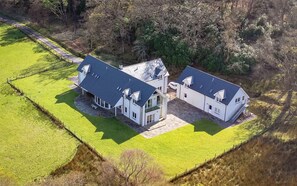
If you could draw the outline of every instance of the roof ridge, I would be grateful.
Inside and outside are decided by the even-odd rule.
[[[240,87],[238,88],[242,88],[242,87],[236,84],[229,81],[225,80],[221,78],[211,74],[203,71],[201,70],[188,65],[187,67],[188,67],[201,72],[205,74],[216,78],[223,81],[234,85]]]
[[[110,67],[114,68],[113,69],[118,71],[118,72],[126,75],[130,77],[128,78],[130,78],[137,81],[141,82],[147,85],[148,86],[153,87],[155,89],[157,88],[153,86],[141,80],[140,80],[133,76],[117,68],[112,65],[111,65],[106,62],[91,55],[86,56],[88,57],[89,56],[94,59],[99,61]]]
[[[164,66],[165,66],[163,62],[161,58],[156,58],[158,59],[148,60],[150,61],[145,61],[138,63],[125,66],[123,68],[127,67],[131,67],[142,64],[151,62],[157,60],[159,60],[160,59]],[[167,67],[165,67],[165,68],[166,68]]]

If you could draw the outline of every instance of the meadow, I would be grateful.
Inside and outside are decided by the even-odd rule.
[[[53,171],[62,165],[70,161],[76,152],[76,148],[79,143],[72,137],[63,130],[59,129],[52,123],[50,119],[39,111],[28,101],[23,97],[17,94],[6,82],[7,78],[21,76],[29,74],[33,74],[46,69],[55,67],[60,65],[61,61],[38,45],[30,40],[18,30],[6,25],[0,23],[0,112],[0,177],[7,177],[15,183],[23,185],[38,179],[47,176]]]

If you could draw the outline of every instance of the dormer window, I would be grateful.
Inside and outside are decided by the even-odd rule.
[[[90,67],[92,66],[88,65],[86,65],[82,67],[82,70],[84,74],[88,74],[86,73],[90,72]]]
[[[226,98],[226,93],[224,89],[222,90],[221,90],[217,92],[214,94],[215,98],[216,101],[219,102],[220,102]]]
[[[124,90],[123,93],[127,98],[130,94],[131,90],[128,88]]]
[[[188,77],[183,80],[183,82],[185,86],[186,87],[190,87],[193,83],[193,77],[191,76]]]
[[[138,92],[133,92],[135,93],[131,94],[131,96],[130,96],[133,100],[134,101],[134,99],[136,103],[137,101],[141,100],[141,92],[140,91],[136,91]],[[133,103],[134,103],[134,102],[133,102]]]

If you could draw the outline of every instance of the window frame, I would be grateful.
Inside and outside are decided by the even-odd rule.
[[[134,112],[132,112],[132,118],[135,119],[137,118],[137,114]],[[134,117],[134,115],[135,115],[135,116]]]

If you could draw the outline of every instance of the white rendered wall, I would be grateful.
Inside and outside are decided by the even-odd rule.
[[[239,109],[243,106],[244,103],[245,105],[249,97],[248,96],[243,90],[241,87],[230,102],[228,106],[227,107],[226,116],[225,121],[227,121],[231,119],[231,118],[238,110]],[[235,103],[235,100],[238,98],[240,98],[240,101],[237,103]],[[242,100],[242,98],[244,95],[244,100]]]
[[[205,106],[204,111],[224,121],[225,115],[226,105],[213,99],[206,96],[205,97]],[[219,112],[215,112],[216,107],[218,110],[219,108]],[[210,111],[209,107],[211,104],[212,108]]]
[[[154,122],[158,122],[160,119],[160,109],[159,109],[157,110],[156,110],[149,112],[145,114],[145,125],[147,125],[147,116],[152,115],[154,115]]]
[[[178,85],[178,88],[177,95],[180,99],[185,101],[190,104],[202,110],[204,110],[204,98],[205,96],[183,85]],[[185,92],[187,95],[186,99],[185,97]],[[180,86],[180,91],[179,89]]]
[[[165,79],[169,77],[162,77],[162,79],[157,79],[150,81],[145,82],[152,86],[156,88],[162,87],[162,88],[161,92],[163,93],[167,93],[167,85],[165,81],[167,80]]]

